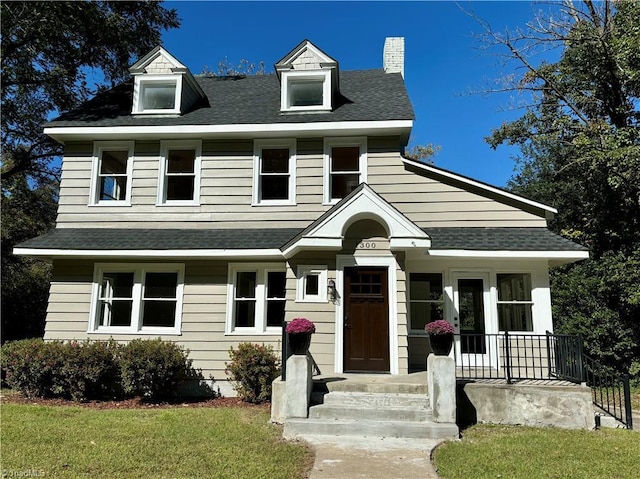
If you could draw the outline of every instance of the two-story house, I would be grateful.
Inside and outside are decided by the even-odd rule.
[[[338,62],[306,39],[275,64],[275,74],[239,77],[196,76],[160,46],[131,66],[131,79],[45,125],[45,133],[65,145],[57,225],[50,233],[18,245],[15,253],[50,259],[54,266],[44,339],[129,340],[140,337],[160,337],[183,344],[206,376],[213,375],[224,393],[232,394],[223,374],[230,347],[246,341],[270,344],[279,352],[282,321],[305,316],[317,324],[310,351],[323,374],[372,371],[397,375],[424,368],[429,346],[424,323],[443,317],[463,332],[494,333],[505,330],[538,333],[552,330],[549,267],[588,257],[585,249],[548,231],[547,224],[555,209],[472,179],[403,156],[415,117],[403,82],[404,39],[386,39],[383,69],[340,71]],[[458,360],[472,362],[487,351],[478,343],[457,348]]]

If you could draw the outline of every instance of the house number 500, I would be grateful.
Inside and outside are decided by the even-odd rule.
[[[366,242],[362,241],[364,242],[360,242],[357,247],[359,249],[374,249],[377,247],[375,242]]]

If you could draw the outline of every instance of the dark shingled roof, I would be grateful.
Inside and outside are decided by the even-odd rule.
[[[133,85],[132,80],[100,94],[77,109],[62,115],[45,126],[52,127],[81,126],[160,126],[183,125],[276,124],[296,123],[362,121],[411,120],[415,117],[400,73],[385,73],[381,70],[340,71],[340,96],[333,111],[313,113],[280,113],[280,82],[275,74],[240,77],[195,77],[208,99],[180,117],[135,116],[131,114]]]
[[[53,230],[42,236],[21,243],[16,247],[23,248],[46,249],[91,250],[164,250],[223,249],[235,250],[240,249],[277,249],[298,233],[300,229],[197,229],[148,229],[61,228]]]
[[[494,251],[502,250],[511,251],[588,251],[586,248],[554,233],[545,228],[529,227],[507,228],[442,227],[437,228],[422,228],[432,238],[432,249],[448,249]]]
[[[280,249],[303,230],[298,228],[268,229],[114,229],[95,228],[87,229],[59,228],[39,237],[20,243],[16,248],[75,250],[160,250],[225,249],[233,250],[244,249]],[[453,249],[489,251],[587,251],[583,247],[557,235],[544,228],[490,228],[453,227],[449,228],[427,228],[423,230],[432,238],[432,249]]]

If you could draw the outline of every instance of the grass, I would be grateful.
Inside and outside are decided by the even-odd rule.
[[[194,478],[298,479],[304,477],[310,467],[311,455],[304,446],[283,442],[280,429],[268,424],[268,415],[263,409],[226,407],[216,408],[190,408],[99,410],[76,407],[3,404],[0,441],[2,445],[2,470],[14,474],[26,471],[34,471],[46,477],[67,478],[165,478],[169,479]]]
[[[631,389],[631,400],[632,410],[636,411],[640,411],[640,386],[632,386]],[[637,426],[640,427],[640,425]]]
[[[444,479],[472,478],[476,479],[491,478],[527,479],[538,478],[587,479],[614,479],[637,478],[640,467],[640,432],[620,429],[604,429],[595,431],[529,427],[476,425],[464,431],[462,440],[446,443],[435,450],[434,461],[440,475]]]

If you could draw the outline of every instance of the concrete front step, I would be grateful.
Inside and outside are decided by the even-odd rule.
[[[327,405],[333,405],[367,407],[377,408],[380,407],[402,407],[429,408],[429,400],[427,394],[380,393],[360,392],[349,392],[337,391],[325,395],[322,402]]]
[[[431,421],[431,410],[423,407],[397,406],[391,406],[377,407],[369,406],[359,407],[354,405],[350,406],[342,405],[332,405],[327,403],[309,408],[309,418],[324,419],[344,419],[365,420],[388,421],[417,422]]]
[[[313,418],[303,419],[290,418],[286,420],[283,435],[284,439],[303,439],[307,436],[356,436],[376,438],[385,438],[430,439],[453,438],[458,437],[458,428],[455,424],[423,422],[385,421],[339,419],[330,420]]]
[[[362,381],[349,379],[345,380],[326,381],[322,380],[318,381],[314,381],[314,391],[323,392],[352,392],[375,393],[398,394],[428,394],[428,389],[426,383],[419,383],[415,384],[409,383],[402,383],[381,381],[379,382],[363,380]]]

